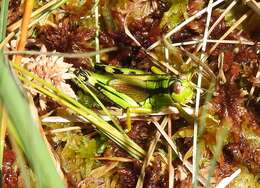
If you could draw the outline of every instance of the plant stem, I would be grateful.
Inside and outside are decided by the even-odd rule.
[[[24,13],[22,21],[21,30],[20,39],[17,46],[17,50],[23,50],[25,47],[27,38],[28,28],[30,20],[33,7],[34,3],[34,0],[26,0],[25,3],[24,9]],[[22,58],[22,56],[21,55],[16,55],[14,59],[14,63],[19,64]]]

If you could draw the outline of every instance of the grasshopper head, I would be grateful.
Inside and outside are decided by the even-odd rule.
[[[193,90],[191,84],[186,80],[179,80],[172,83],[170,89],[172,99],[176,102],[181,103],[179,104],[184,104],[191,100],[193,96]]]

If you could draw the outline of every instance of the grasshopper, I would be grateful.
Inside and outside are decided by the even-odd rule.
[[[131,130],[131,122],[130,115],[131,113],[146,114],[163,111],[172,106],[177,105],[184,105],[192,99],[193,95],[193,88],[189,80],[185,79],[182,79],[175,75],[163,74],[155,74],[136,69],[125,68],[121,68],[109,65],[95,65],[94,70],[83,70],[82,68],[75,70],[76,82],[80,87],[80,83],[89,86],[102,93],[106,98],[127,111],[127,122],[128,130]]]

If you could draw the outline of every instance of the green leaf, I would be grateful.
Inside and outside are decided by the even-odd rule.
[[[260,139],[259,135],[256,134],[254,130],[251,129],[253,128],[250,128],[251,125],[249,121],[247,120],[245,120],[242,124],[242,133],[245,138],[250,145],[252,147],[256,149],[256,148],[260,148]]]
[[[96,138],[97,148],[97,149],[96,153],[100,155],[101,153],[102,155],[107,147],[107,140],[108,140],[105,136],[101,134],[100,137]]]
[[[0,98],[16,131],[23,148],[26,156],[37,177],[39,187],[65,187],[63,182],[57,172],[53,159],[52,159],[46,146],[37,124],[33,119],[32,113],[30,113],[30,108],[26,97],[22,92],[20,87],[18,86],[17,81],[12,74],[8,65],[8,61],[5,57],[2,49],[0,52]],[[6,33],[6,28],[8,9],[8,0],[3,0],[1,5],[0,24],[0,42],[3,41]]]
[[[228,187],[233,188],[249,188],[260,187],[259,178],[259,174],[258,176],[251,173],[250,172],[246,167],[241,167],[241,172],[238,177],[235,178]]]
[[[1,2],[1,6],[0,21],[0,41],[1,43],[4,39],[6,35],[7,20],[8,16],[8,12],[9,0],[4,0]]]
[[[166,27],[169,29],[172,29],[181,22],[183,17],[186,17],[187,13],[187,10],[188,0],[173,0],[173,2],[170,8],[167,12],[165,12],[161,21],[160,26],[161,28]]]
[[[97,145],[95,139],[90,139],[87,137],[83,135],[79,135],[74,133],[69,133],[65,134],[66,139],[66,143],[64,147],[65,148],[60,148],[58,152],[60,156],[62,165],[65,171],[70,175],[73,180],[77,182],[82,180],[84,178],[89,175],[95,162],[94,158],[96,153],[96,149]],[[64,138],[64,134],[62,134],[63,136]]]

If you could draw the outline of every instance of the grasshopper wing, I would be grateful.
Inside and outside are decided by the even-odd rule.
[[[125,82],[129,85],[131,85],[142,88],[147,90],[151,90],[166,89],[168,88],[172,77],[167,75],[148,75],[150,74],[142,75],[128,75],[118,74],[114,74],[113,77],[117,79],[119,79]]]
[[[129,84],[125,81],[117,79],[114,79],[109,82],[109,86],[113,87],[116,90],[122,93],[124,93],[135,100],[137,102],[142,102],[146,100],[149,96],[149,92],[145,89]]]

